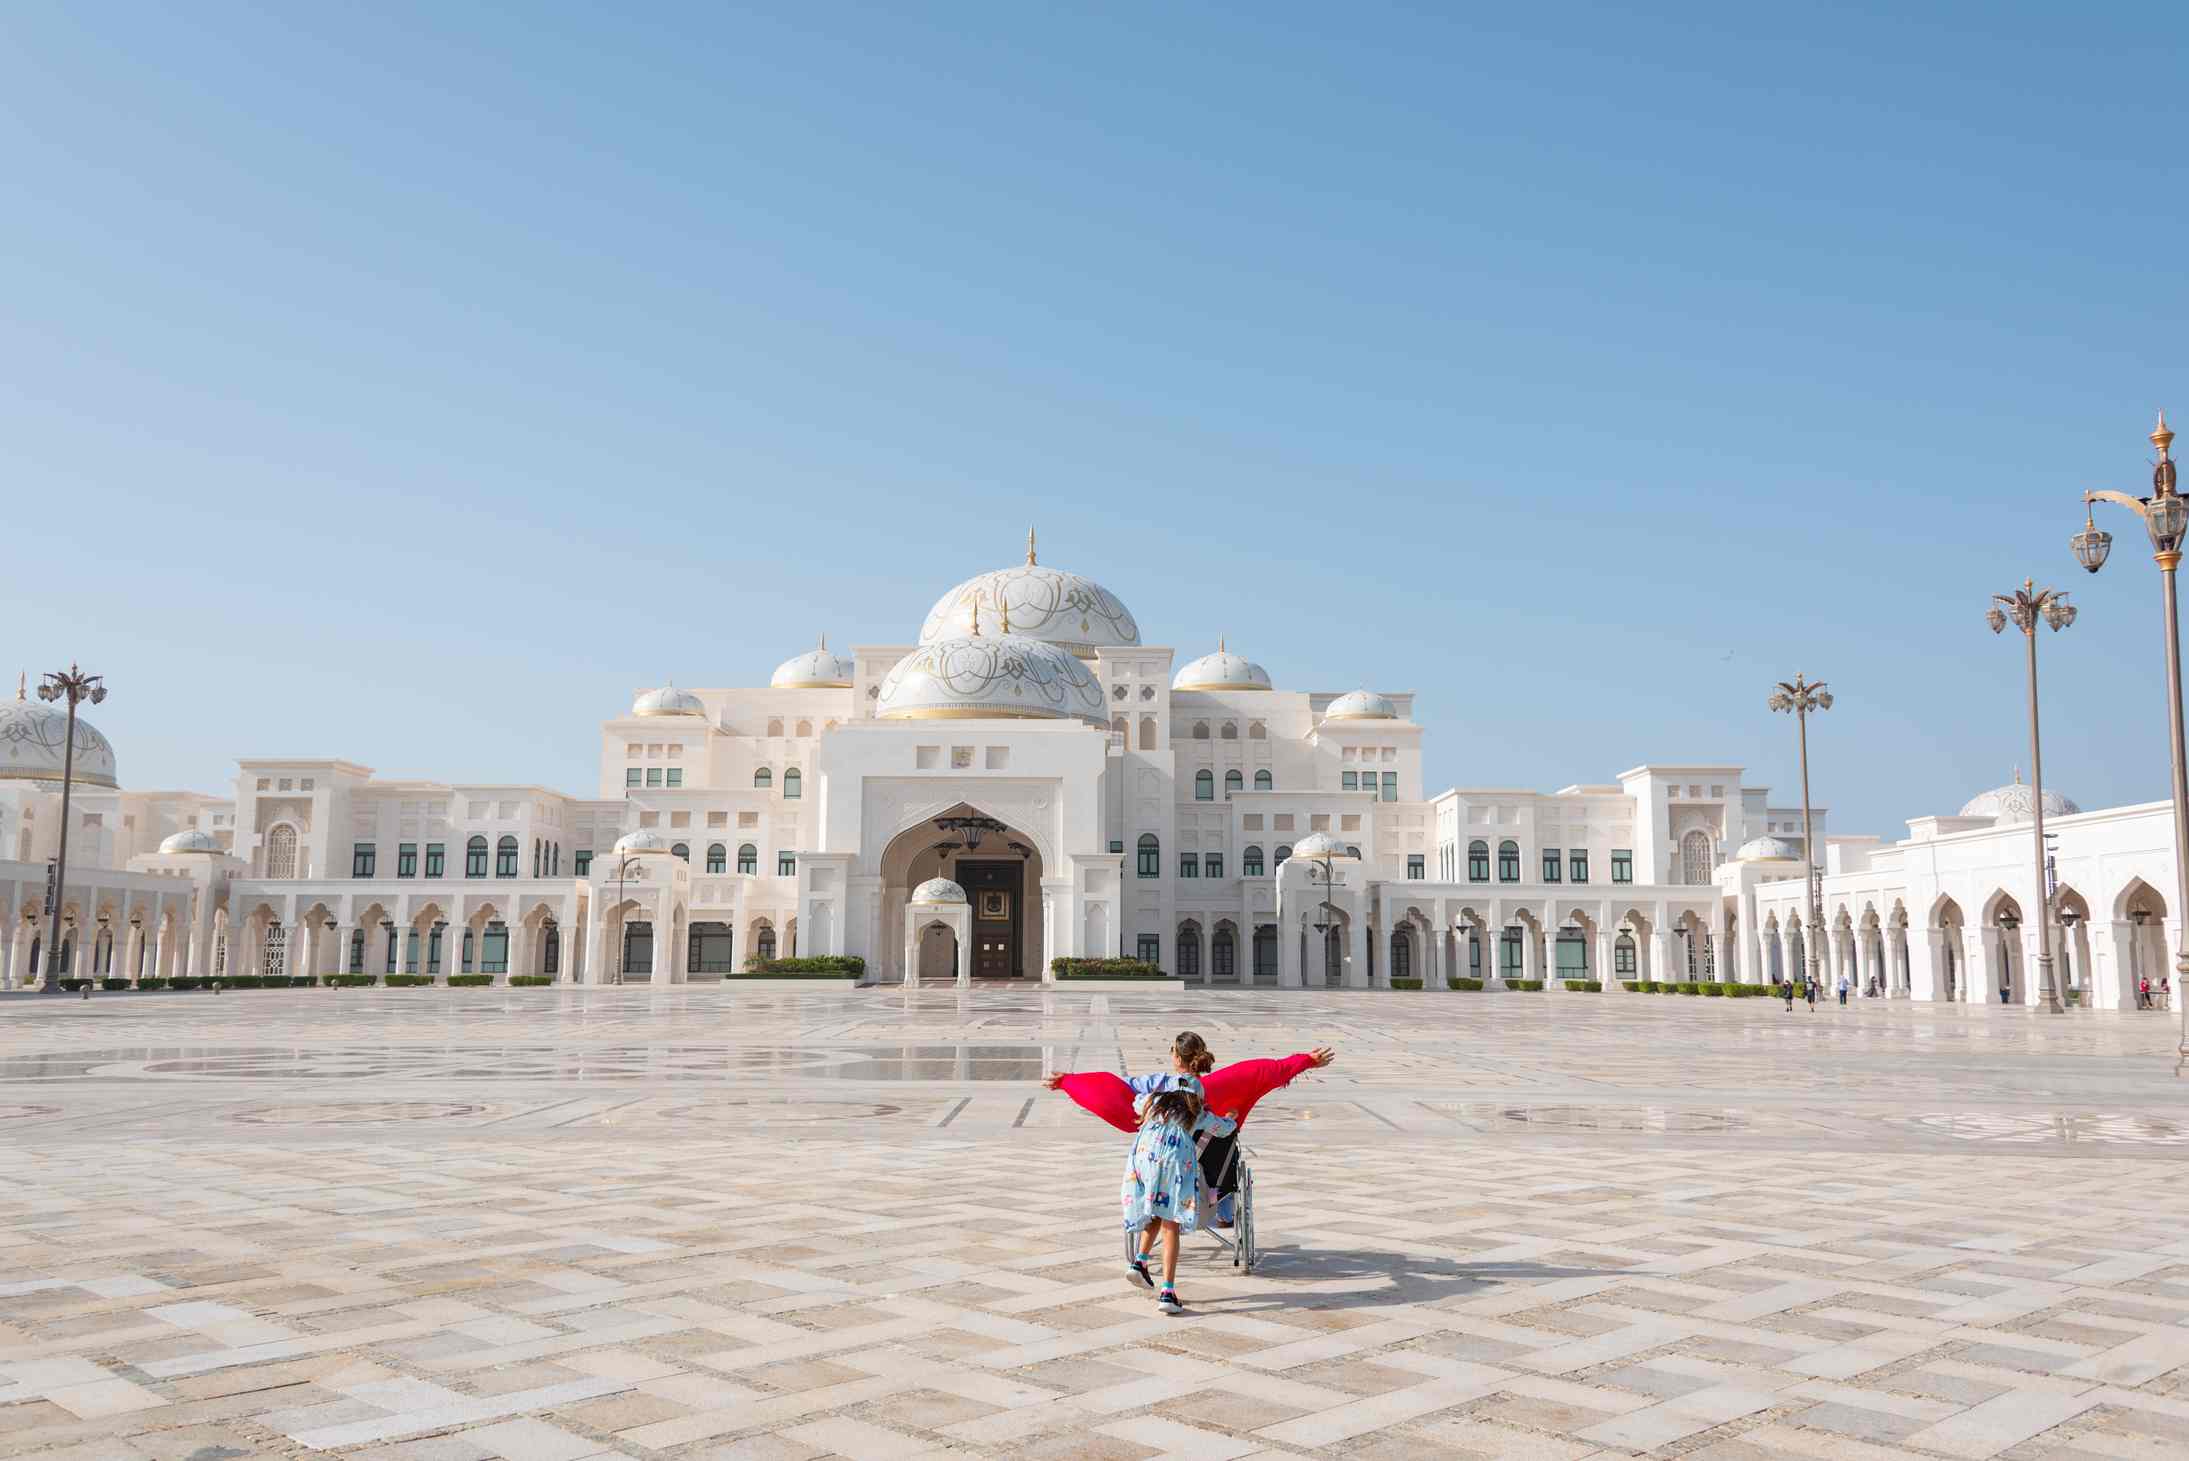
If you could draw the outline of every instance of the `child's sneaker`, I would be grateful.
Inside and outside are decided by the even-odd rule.
[[[1157,1305],[1158,1309],[1167,1315],[1178,1315],[1183,1313],[1183,1307],[1174,1290],[1166,1288],[1158,1296]]]
[[[1128,1280],[1152,1291],[1155,1285],[1143,1258],[1137,1255],[1128,1260]]]

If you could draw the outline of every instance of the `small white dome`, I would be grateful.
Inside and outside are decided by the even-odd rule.
[[[936,603],[923,624],[917,641],[923,646],[972,634],[977,617],[992,631],[1007,627],[1009,632],[1062,646],[1080,658],[1091,658],[1097,649],[1141,644],[1137,623],[1121,601],[1104,587],[1079,575],[1037,564],[1031,531],[1025,564],[975,576],[948,591]]]
[[[1964,805],[1958,815],[1965,817],[1989,817],[2001,822],[2013,823],[2034,821],[2036,801],[2029,786],[2020,782],[2018,772],[2015,781],[2007,785],[1982,793]],[[2082,810],[2075,802],[2054,791],[2046,790],[2043,800],[2043,812],[2047,818],[2077,814]]]
[[[961,886],[946,878],[937,877],[927,880],[914,889],[909,900],[912,904],[933,905],[961,905],[967,902],[967,895]]]
[[[1220,651],[1192,660],[1174,675],[1173,691],[1268,691],[1272,689],[1270,677],[1263,667],[1229,651],[1220,641]]]
[[[1324,711],[1324,720],[1380,719],[1393,720],[1400,718],[1395,704],[1383,695],[1361,689],[1338,696]]]
[[[159,852],[164,855],[181,854],[201,854],[216,855],[225,851],[213,835],[198,829],[189,829],[169,835],[160,843]]]
[[[879,687],[876,712],[880,719],[1075,719],[1100,727],[1108,726],[1101,693],[1089,669],[1064,647],[1015,634],[974,634],[923,644],[894,665]]]
[[[1347,845],[1328,833],[1314,832],[1303,838],[1293,846],[1291,856],[1296,859],[1301,858],[1321,860],[1327,856],[1334,860],[1347,860],[1353,856]]]
[[[775,669],[770,681],[771,688],[850,688],[854,682],[855,664],[850,657],[837,655],[830,651],[824,635],[817,649],[803,653],[785,661]]]
[[[668,854],[670,847],[669,842],[654,830],[641,829],[622,835],[613,846],[614,856]]]
[[[701,699],[690,692],[678,689],[673,684],[644,692],[634,700],[630,714],[636,717],[673,716],[680,715],[703,716],[707,713]]]
[[[1765,835],[1752,839],[1741,845],[1735,855],[1735,861],[1800,861],[1801,855],[1798,845],[1783,838]]]
[[[58,789],[64,774],[64,743],[69,737],[66,705],[28,699],[20,684],[16,701],[0,703],[0,779],[49,782]],[[115,754],[108,740],[78,713],[74,733],[73,782],[78,784],[113,788],[117,786]]]

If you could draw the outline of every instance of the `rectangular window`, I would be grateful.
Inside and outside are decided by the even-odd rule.
[[[498,921],[488,924],[480,943],[480,960],[475,972],[488,973],[507,973],[509,934],[506,925]]]
[[[795,853],[787,852],[779,852],[778,861],[778,876],[788,877],[795,876],[796,872]]]
[[[1556,943],[1555,965],[1558,979],[1584,980],[1588,978],[1585,937],[1560,936]]]
[[[420,935],[414,927],[406,932],[404,944],[404,973],[417,973],[420,951]]]
[[[396,877],[405,879],[416,877],[418,870],[417,845],[408,843],[399,844]]]
[[[1490,858],[1488,846],[1483,842],[1478,841],[1470,844],[1468,852],[1468,880],[1477,883],[1487,883],[1490,878]]]
[[[1358,773],[1352,769],[1344,769],[1341,774],[1341,790],[1358,790]]]
[[[1198,856],[1192,853],[1183,853],[1180,858],[1179,876],[1183,879],[1198,878],[1199,869]]]
[[[1614,957],[1615,973],[1621,976],[1631,976],[1637,973],[1637,957],[1636,944],[1630,935],[1621,932],[1614,946]]]
[[[376,862],[376,845],[371,843],[359,843],[353,845],[353,878],[370,878],[375,876]]]
[[[364,929],[360,928],[352,932],[349,954],[348,973],[363,973],[365,941],[366,935]]]
[[[1631,884],[1633,880],[1633,855],[1631,850],[1614,849],[1611,853],[1611,881],[1616,884]]]
[[[645,783],[648,788],[659,788],[662,784],[662,769],[658,767],[650,767],[645,769]]]
[[[1572,850],[1569,855],[1569,865],[1570,881],[1577,884],[1585,884],[1589,881],[1587,852],[1583,850]]]
[[[1394,802],[1398,800],[1398,782],[1397,773],[1392,771],[1382,772],[1381,780],[1382,788],[1381,799],[1386,802]]]
[[[441,878],[444,874],[445,862],[444,844],[427,844],[425,850],[425,859],[424,876],[429,879]]]
[[[593,854],[590,850],[582,850],[574,853],[574,869],[577,877],[583,878],[589,875]]]
[[[488,850],[484,837],[474,837],[467,845],[465,865],[465,877],[470,878],[483,878],[487,876]]]
[[[1425,855],[1420,854],[1408,855],[1406,877],[1411,880],[1425,880],[1426,874],[1426,868]]]
[[[1142,934],[1137,937],[1136,955],[1139,960],[1152,964],[1160,964],[1160,941],[1158,935]]]
[[[444,939],[444,928],[437,923],[430,931],[427,949],[427,973],[438,974],[442,971],[442,963]]]
[[[1561,855],[1559,849],[1546,848],[1542,852],[1542,881],[1546,883],[1556,883],[1561,881]]]
[[[1209,853],[1204,855],[1205,870],[1205,876],[1209,878],[1221,878],[1223,874],[1223,859],[1220,853]]]
[[[666,786],[673,788],[681,787],[683,772],[680,767],[671,767],[666,769]]]
[[[1523,977],[1524,963],[1523,929],[1516,927],[1507,927],[1502,932],[1500,943],[1500,970],[1502,978],[1513,979]]]
[[[1140,841],[1137,852],[1137,876],[1144,878],[1155,878],[1160,876],[1160,854],[1157,839],[1152,836],[1144,836]]]
[[[639,767],[627,768],[626,777],[626,788],[635,788],[641,786],[643,773]]]
[[[1518,844],[1511,841],[1505,841],[1500,844],[1498,855],[1498,881],[1505,883],[1516,883],[1520,881],[1520,854]]]

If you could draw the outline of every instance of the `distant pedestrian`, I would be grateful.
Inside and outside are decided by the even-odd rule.
[[[1793,981],[1789,978],[1783,978],[1780,982],[1780,992],[1784,999],[1786,1011],[1790,1012],[1793,1006],[1794,998],[1794,988]]]
[[[1817,982],[1812,978],[1804,985],[1804,993],[1809,1009],[1813,1014],[1818,996]]]
[[[2010,986],[2004,983],[2000,986],[1999,993],[1999,997],[2000,1003],[2004,1006],[2010,1002]]]
[[[1847,1006],[1850,989],[1850,979],[1843,973],[1840,977],[1837,985],[1838,1001],[1842,1007]]]
[[[2142,1009],[2154,1009],[2149,979],[2144,978],[2139,981],[2137,993],[2137,1008]]]
[[[2162,976],[2160,987],[2158,1007],[2163,1010],[2171,1008],[2171,998],[2170,977]]]

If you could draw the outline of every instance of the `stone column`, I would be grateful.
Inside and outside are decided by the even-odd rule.
[[[1348,961],[1342,980],[1343,988],[1364,989],[1371,987],[1369,958],[1370,936],[1366,909],[1364,905],[1348,923],[1346,945]]]
[[[1661,924],[1653,926],[1649,934],[1650,969],[1647,978],[1653,982],[1677,982],[1686,978],[1674,959],[1673,931]]]
[[[1616,936],[1616,929],[1606,924],[1599,924],[1593,943],[1592,956],[1595,963],[1589,974],[1608,992],[1624,992],[1616,972],[1614,947]]]

